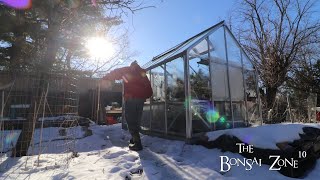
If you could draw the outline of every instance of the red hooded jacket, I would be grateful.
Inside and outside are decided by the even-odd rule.
[[[137,63],[132,63],[130,66],[117,69],[114,70],[109,73],[102,78],[105,80],[118,80],[122,79],[124,84],[124,96],[125,100],[130,99],[136,98],[141,99],[146,99],[152,96],[152,91],[151,84],[147,76],[146,75],[146,71],[140,67]]]

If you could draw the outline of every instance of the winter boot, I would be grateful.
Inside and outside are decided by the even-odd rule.
[[[139,151],[143,149],[141,142],[135,142],[134,144],[130,144],[129,147],[130,150],[135,151]]]
[[[141,142],[140,136],[139,133],[135,133],[133,134],[132,135],[132,139],[130,139],[129,149],[135,151],[139,151],[143,149]]]

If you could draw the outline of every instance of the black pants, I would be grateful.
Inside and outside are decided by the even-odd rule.
[[[143,110],[144,102],[146,100],[142,99],[129,99],[125,101],[125,117],[128,127],[128,129],[132,137],[134,142],[139,142],[140,144],[140,135],[139,135],[141,119]]]

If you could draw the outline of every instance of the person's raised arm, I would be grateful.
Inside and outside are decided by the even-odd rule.
[[[130,67],[122,67],[124,68],[119,68],[114,70],[107,74],[101,79],[105,80],[118,80],[122,79],[123,76],[130,71]]]

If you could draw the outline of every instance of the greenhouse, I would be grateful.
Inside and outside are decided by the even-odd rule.
[[[205,132],[223,129],[248,126],[252,123],[257,123],[261,116],[260,100],[257,85],[256,72],[254,67],[247,55],[223,21],[215,25],[183,42],[161,54],[155,57],[144,66],[153,88],[153,97],[149,99],[145,102],[141,125],[143,132],[157,134],[169,137],[179,137],[187,140],[198,137]]]

